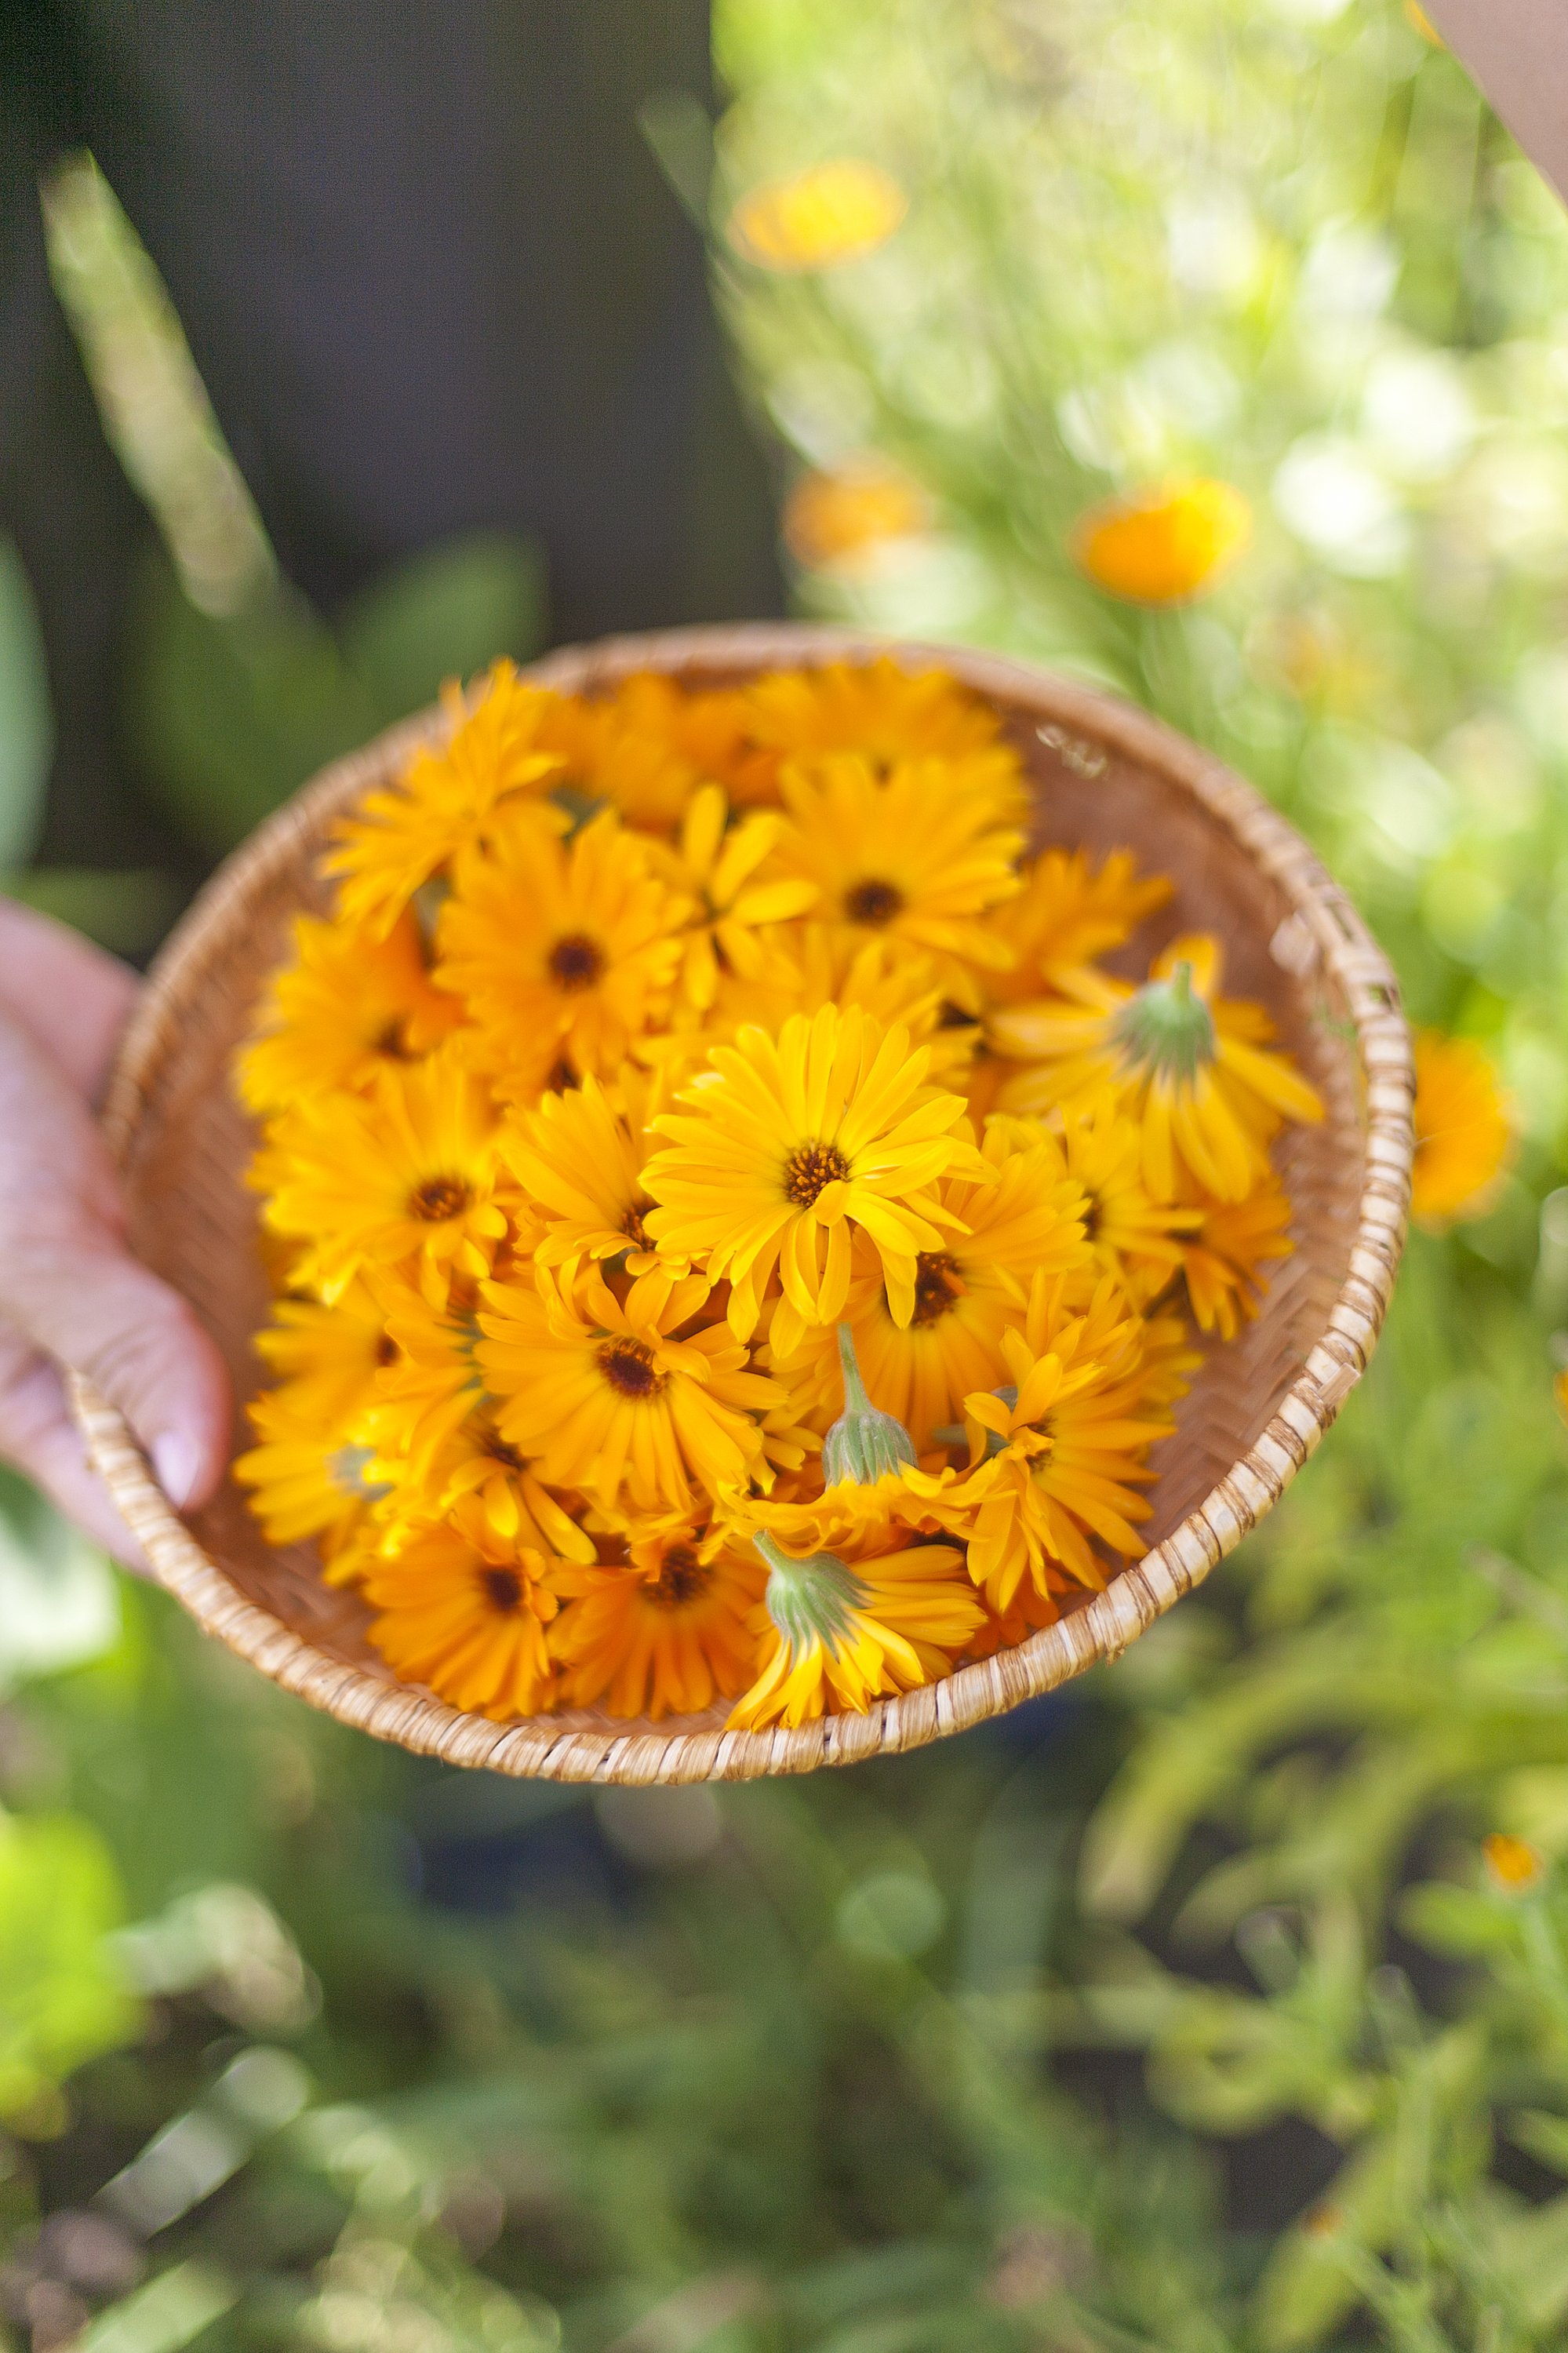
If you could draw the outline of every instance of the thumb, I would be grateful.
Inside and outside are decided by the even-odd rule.
[[[176,1510],[197,1506],[212,1495],[226,1462],[229,1439],[229,1387],[225,1363],[186,1302],[107,1236],[84,1230],[68,1261],[37,1265],[25,1287],[32,1310],[22,1319],[31,1339],[87,1380],[122,1415],[148,1455],[157,1482]]]
[[[144,1448],[170,1503],[182,1509],[205,1501],[219,1481],[227,1454],[230,1390],[222,1357],[187,1303],[128,1252],[118,1187],[102,1139],[83,1102],[27,1036],[0,1018],[0,1311],[50,1358],[87,1377],[124,1417]]]

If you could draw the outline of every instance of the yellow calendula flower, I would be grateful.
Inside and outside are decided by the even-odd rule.
[[[1156,1201],[1176,1201],[1185,1172],[1219,1201],[1241,1201],[1268,1175],[1268,1145],[1284,1121],[1315,1122],[1323,1116],[1321,1100],[1287,1055],[1270,1047],[1274,1029],[1259,1007],[1217,997],[1220,944],[1208,935],[1193,935],[1174,942],[1156,962],[1151,981],[1139,989],[1089,969],[1063,976],[1060,996],[1000,1009],[991,1023],[990,1040],[998,1051],[1031,1064],[1000,1092],[1003,1108],[1026,1113],[1089,1111],[1107,1092],[1141,1121],[1144,1181]]]
[[[725,973],[753,980],[763,974],[770,961],[764,929],[802,917],[821,895],[819,883],[801,875],[770,877],[762,871],[786,830],[785,819],[773,811],[755,811],[731,824],[724,792],[716,783],[698,786],[682,820],[678,848],[657,858],[658,868],[695,911],[682,939],[679,991],[687,1005],[701,1015],[714,1005]]]
[[[1056,975],[1084,966],[1123,945],[1144,918],[1170,900],[1173,887],[1168,877],[1141,875],[1131,853],[1113,850],[1096,865],[1085,850],[1047,848],[1024,868],[1021,892],[998,908],[986,929],[1011,951],[1011,963],[987,976],[987,989],[995,1001],[1005,1003],[1036,997],[1057,985]]]
[[[942,1249],[917,1255],[912,1315],[902,1326],[894,1320],[878,1252],[865,1239],[857,1243],[856,1274],[843,1312],[871,1403],[908,1429],[917,1454],[930,1451],[938,1428],[953,1423],[968,1393],[1006,1378],[1002,1340],[1010,1324],[1020,1323],[1036,1273],[1059,1274],[1089,1263],[1082,1222],[1084,1196],[1065,1173],[1059,1149],[1041,1134],[1019,1143],[999,1126],[988,1133],[982,1152],[994,1176],[988,1184],[957,1176],[939,1180],[938,1198],[952,1221]],[[779,1376],[819,1421],[837,1416],[842,1393],[836,1332],[814,1326],[795,1356],[778,1365]]]
[[[765,1597],[751,1616],[751,1628],[759,1646],[759,1673],[729,1716],[730,1727],[751,1729],[813,1721],[830,1709],[864,1714],[876,1697],[937,1681],[951,1672],[952,1659],[984,1623],[984,1611],[963,1573],[962,1552],[948,1545],[912,1543],[906,1531],[894,1528],[876,1533],[847,1558],[823,1551],[797,1560],[765,1534],[756,1543],[769,1570]]]
[[[1151,1511],[1139,1488],[1150,1482],[1146,1453],[1173,1426],[1163,1412],[1147,1404],[1142,1357],[1142,1324],[1108,1277],[1083,1314],[1069,1312],[1063,1286],[1037,1278],[1024,1324],[1004,1335],[1003,1350],[1012,1379],[999,1390],[972,1394],[963,1403],[972,1451],[968,1477],[949,1488],[908,1473],[908,1483],[946,1532],[965,1537],[969,1570],[994,1610],[1005,1613],[1026,1577],[1047,1593],[1053,1567],[1086,1587],[1102,1588],[1107,1573],[1093,1551],[1094,1539],[1124,1556],[1141,1549],[1136,1528]]]
[[[564,1699],[574,1706],[601,1705],[621,1718],[696,1714],[743,1690],[754,1672],[755,1641],[747,1621],[762,1594],[766,1572],[752,1547],[738,1548],[698,1520],[674,1516],[626,1536],[625,1558],[563,1572],[558,1588],[570,1602],[552,1630],[551,1646],[563,1669]]]
[[[1021,887],[1016,867],[1026,839],[1020,827],[997,823],[985,797],[959,788],[949,767],[940,760],[903,761],[881,777],[862,756],[841,753],[808,766],[785,763],[780,786],[791,822],[783,831],[769,871],[815,885],[822,917],[847,925],[860,935],[881,934],[917,949],[988,967],[1011,960],[985,917]]]
[[[846,925],[806,918],[773,935],[764,970],[754,980],[726,975],[707,1027],[713,1039],[732,1039],[746,1025],[774,1032],[794,1013],[813,1014],[825,1003],[858,1009],[886,1029],[901,1025],[914,1044],[930,1051],[929,1076],[937,1083],[962,1089],[980,1035],[980,1021],[952,1003],[933,957],[887,934],[864,936]]]
[[[312,1540],[318,1545],[329,1583],[351,1582],[361,1572],[380,1537],[374,1510],[392,1494],[391,1483],[374,1468],[374,1451],[353,1416],[331,1422],[321,1417],[319,1397],[289,1383],[253,1400],[247,1410],[258,1443],[238,1456],[233,1466],[234,1477],[251,1492],[251,1504],[268,1543],[282,1546]]]
[[[1482,1839],[1482,1854],[1493,1886],[1510,1895],[1528,1894],[1539,1886],[1546,1874],[1546,1859],[1536,1846],[1512,1833],[1494,1831]]]
[[[459,1513],[450,1526],[435,1527],[412,1539],[396,1556],[373,1561],[363,1578],[363,1591],[375,1614],[368,1630],[371,1641],[401,1680],[423,1683],[450,1705],[503,1721],[541,1712],[555,1704],[554,1673],[544,1631],[559,1607],[552,1582],[559,1565],[543,1554],[497,1543],[476,1514]]]
[[[284,1296],[274,1302],[271,1324],[255,1335],[252,1345],[279,1381],[287,1384],[306,1415],[327,1426],[356,1420],[375,1398],[381,1377],[397,1363],[400,1350],[387,1331],[382,1301],[362,1282],[355,1281],[330,1306],[314,1300]]]
[[[489,1066],[499,1076],[502,1091],[531,1098],[558,1060],[578,1075],[614,1073],[633,1039],[664,1008],[678,968],[686,903],[653,873],[647,846],[607,811],[584,825],[569,845],[526,809],[499,831],[488,852],[459,860],[439,921],[437,980],[466,998]]]
[[[385,1064],[417,1059],[452,1033],[466,1018],[460,1000],[434,986],[426,970],[419,930],[411,914],[400,915],[384,938],[369,935],[358,925],[300,915],[293,925],[293,958],[274,978],[259,1019],[258,1034],[242,1051],[237,1067],[241,1097],[249,1110],[265,1116],[307,1095],[339,1090],[363,1091]]]
[[[876,164],[858,158],[837,158],[755,187],[736,204],[729,222],[729,241],[744,259],[763,268],[789,274],[822,270],[863,257],[882,245],[904,221],[909,201],[896,179]]]
[[[374,936],[385,934],[423,886],[442,876],[458,853],[482,839],[503,804],[544,794],[563,770],[563,756],[542,740],[561,699],[522,680],[512,662],[497,662],[470,711],[455,685],[442,696],[451,731],[446,745],[416,753],[399,786],[367,794],[352,815],[340,821],[323,871],[339,878],[338,908],[341,918]]]
[[[685,1109],[662,1113],[652,1124],[669,1142],[647,1165],[644,1180],[658,1207],[645,1222],[658,1247],[705,1263],[711,1278],[731,1280],[730,1324],[739,1338],[756,1329],[765,1289],[777,1269],[784,1296],[774,1317],[773,1345],[787,1354],[807,1324],[837,1322],[848,1292],[854,1232],[863,1231],[879,1253],[895,1318],[907,1324],[914,1314],[917,1254],[943,1247],[943,1230],[953,1222],[931,1189],[947,1174],[991,1182],[994,1173],[968,1139],[962,1098],[925,1085],[929,1053],[910,1050],[907,1034],[830,1005],[784,1022],[776,1040],[760,1030],[743,1030],[733,1047],[714,1047],[707,1069],[679,1097]]]
[[[642,1113],[648,1090],[632,1081],[638,1113],[628,1118],[597,1081],[588,1077],[580,1088],[543,1097],[534,1111],[513,1119],[501,1132],[501,1151],[540,1229],[534,1252],[539,1263],[574,1271],[582,1261],[624,1258],[628,1274],[647,1273],[658,1263],[644,1223],[654,1204],[644,1187],[643,1166],[658,1141],[647,1132]]]
[[[930,506],[918,484],[904,473],[883,463],[866,463],[832,471],[815,470],[803,474],[791,488],[783,511],[783,530],[786,546],[798,562],[809,569],[833,568],[844,574],[864,569],[890,543],[909,538],[928,527]]]
[[[1293,1247],[1288,1233],[1291,1212],[1289,1201],[1278,1179],[1269,1176],[1241,1202],[1220,1202],[1203,1197],[1195,1202],[1202,1220],[1183,1243],[1183,1268],[1193,1314],[1201,1330],[1216,1332],[1226,1341],[1235,1338],[1244,1321],[1255,1317],[1268,1283],[1260,1270],[1266,1262],[1288,1258]]]
[[[1084,1195],[1084,1225],[1089,1268],[1096,1282],[1109,1273],[1135,1304],[1145,1304],[1169,1285],[1183,1266],[1185,1239],[1196,1229],[1199,1212],[1188,1207],[1154,1201],[1143,1180],[1143,1137],[1141,1124],[1107,1096],[1086,1113],[1064,1121],[1058,1140],[1067,1173]]]
[[[1413,1115],[1415,1141],[1412,1184],[1412,1215],[1424,1223],[1440,1226],[1486,1212],[1511,1150],[1511,1130],[1494,1068],[1484,1049],[1475,1041],[1428,1030],[1417,1034],[1415,1045],[1415,1089]]]
[[[769,1476],[759,1418],[788,1401],[780,1385],[751,1369],[747,1351],[721,1324],[691,1329],[709,1303],[710,1284],[699,1275],[677,1278],[662,1267],[637,1279],[620,1300],[591,1266],[568,1285],[545,1268],[537,1268],[533,1291],[497,1283],[487,1287],[478,1357],[502,1435],[535,1461],[544,1482],[553,1489],[580,1490],[613,1510],[624,1492],[638,1511],[688,1511],[698,1489],[716,1497],[728,1487]]]
[[[1124,600],[1157,607],[1189,601],[1212,587],[1247,547],[1252,529],[1250,502],[1233,485],[1209,478],[1195,477],[1159,485],[1131,496],[1107,501],[1082,517],[1072,536],[1071,552],[1081,570],[1100,587]]]
[[[368,1095],[329,1094],[300,1104],[274,1120],[247,1180],[267,1196],[264,1217],[276,1232],[302,1242],[301,1276],[328,1301],[337,1299],[361,1269],[391,1267],[405,1261],[436,1298],[443,1297],[453,1274],[488,1275],[496,1247],[509,1229],[497,1196],[500,1177],[496,1120],[486,1089],[445,1048],[422,1062],[384,1070]]]
[[[591,782],[636,823],[668,834],[678,827],[692,793],[703,781],[721,784],[735,805],[747,807],[775,798],[777,755],[754,738],[746,694],[738,688],[691,691],[661,673],[632,673],[618,684],[607,706],[610,725]]]
[[[997,797],[996,818],[1016,821],[1028,805],[1017,755],[1003,741],[995,711],[942,670],[908,671],[886,655],[868,662],[836,662],[807,670],[769,672],[744,690],[748,730],[756,744],[795,759],[814,759],[836,753],[858,754],[880,772],[910,759],[938,758],[963,765],[964,774],[982,776]]]

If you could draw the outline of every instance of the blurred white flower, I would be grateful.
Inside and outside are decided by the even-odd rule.
[[[1329,225],[1317,235],[1303,258],[1297,292],[1298,311],[1310,322],[1368,321],[1381,315],[1393,293],[1399,269],[1398,253],[1387,237],[1358,224],[1342,221]]]
[[[1246,296],[1256,280],[1262,256],[1262,242],[1249,207],[1239,190],[1223,182],[1177,197],[1167,209],[1166,227],[1171,272],[1177,284],[1192,292],[1235,300]]]
[[[1382,577],[1397,570],[1408,549],[1408,520],[1389,485],[1353,443],[1331,436],[1310,434],[1294,443],[1274,475],[1270,494],[1277,512],[1293,534],[1338,571],[1358,577]]]

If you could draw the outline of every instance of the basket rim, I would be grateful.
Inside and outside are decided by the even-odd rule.
[[[1114,695],[1010,657],[843,628],[787,622],[714,625],[613,638],[551,651],[522,674],[566,691],[645,670],[716,675],[893,657],[903,668],[941,667],[976,691],[1153,769],[1200,804],[1282,892],[1306,934],[1301,948],[1336,979],[1348,1005],[1364,1081],[1365,1150],[1363,1184],[1345,1275],[1315,1344],[1263,1432],[1171,1533],[1083,1606],[1016,1646],[866,1712],[765,1731],[568,1729],[547,1716],[499,1725],[322,1652],[241,1592],[174,1514],[121,1415],[79,1377],[69,1387],[89,1454],[161,1582],[209,1633],[279,1684],[345,1724],[458,1765],[542,1778],[643,1785],[759,1778],[899,1753],[985,1721],[1121,1652],[1217,1565],[1278,1500],[1332,1423],[1375,1348],[1404,1243],[1413,1151],[1411,1045],[1394,972],[1353,905],[1300,835],[1249,783],[1173,729]],[[123,1168],[170,1040],[169,1005],[204,961],[218,955],[237,914],[289,864],[320,815],[363,784],[365,766],[400,762],[443,727],[437,708],[402,723],[324,769],[259,827],[212,876],[157,955],[121,1040],[102,1116],[115,1166]]]

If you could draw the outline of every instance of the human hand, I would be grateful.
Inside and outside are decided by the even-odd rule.
[[[230,1390],[220,1355],[185,1302],[129,1253],[117,1179],[92,1113],[138,986],[133,973],[60,923],[0,899],[0,1458],[17,1466],[73,1521],[126,1566],[145,1571],[146,1563],[88,1457],[65,1397],[61,1367],[81,1372],[124,1417],[149,1456],[161,1487],[178,1509],[201,1504],[217,1484],[227,1453]]]

